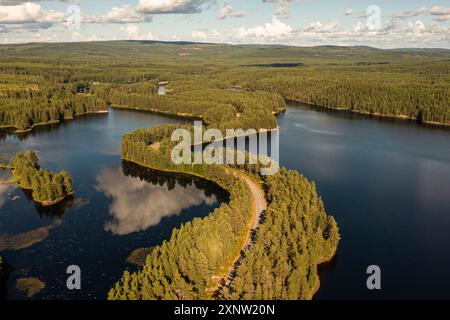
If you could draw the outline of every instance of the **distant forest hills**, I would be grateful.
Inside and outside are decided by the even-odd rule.
[[[39,55],[51,53],[50,57],[69,58],[77,58],[77,56],[86,54],[93,58],[97,55],[108,52],[107,56],[117,58],[123,54],[129,55],[133,52],[134,58],[144,58],[150,56],[164,59],[182,56],[186,59],[192,58],[207,57],[214,59],[218,58],[230,60],[241,59],[258,59],[282,61],[282,63],[336,63],[370,61],[401,61],[405,59],[418,59],[429,58],[450,60],[450,50],[437,48],[414,48],[380,49],[368,46],[340,46],[326,45],[311,47],[305,47],[278,45],[238,44],[239,45],[190,42],[186,41],[170,42],[142,40],[124,40],[120,41],[75,42],[65,43],[37,43],[0,45],[0,51],[4,58],[14,54],[24,57],[35,54]],[[196,54],[189,52],[193,50],[197,50]],[[336,57],[341,61],[333,61]]]
[[[104,42],[12,44],[0,46],[0,127],[16,127],[18,131],[28,130],[36,125],[56,122],[82,114],[104,111],[109,104],[200,117],[215,123],[226,123],[233,126],[239,123],[273,125],[275,121],[271,115],[280,108],[280,98],[328,108],[378,116],[408,119],[431,124],[450,125],[450,49],[400,49],[386,50],[363,46],[346,47],[334,46],[298,47],[279,45],[239,45],[181,42],[135,41],[108,41]],[[168,82],[164,98],[158,95],[159,82]]]

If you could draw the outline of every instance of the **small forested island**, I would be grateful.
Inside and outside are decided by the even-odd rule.
[[[73,195],[74,191],[73,190],[72,180],[68,172],[62,171],[58,173],[54,173],[48,170],[40,169],[38,162],[39,160],[37,155],[33,150],[16,154],[16,156],[10,160],[10,164],[4,167],[9,167],[14,177],[14,181],[10,182],[16,182],[21,188],[32,191],[32,196],[33,200],[40,203],[44,206],[51,206]]]

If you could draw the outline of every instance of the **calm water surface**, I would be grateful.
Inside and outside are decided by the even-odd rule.
[[[291,106],[286,114],[280,116],[280,158],[283,165],[298,170],[315,182],[329,213],[335,215],[341,229],[342,239],[336,259],[321,268],[322,287],[316,299],[433,298],[450,298],[450,278],[446,276],[450,268],[450,130],[423,127],[411,122],[378,120],[344,113],[317,111],[307,107]],[[38,129],[20,141],[16,138],[6,137],[0,143],[0,161],[4,161],[17,151],[31,149],[40,151],[41,165],[52,170],[69,170],[74,180],[76,198],[64,206],[51,210],[39,208],[15,187],[0,187],[0,234],[18,234],[53,225],[47,238],[27,249],[5,251],[4,255],[15,268],[8,282],[8,298],[24,298],[15,289],[15,279],[22,277],[38,277],[47,283],[47,288],[34,298],[104,298],[108,289],[126,268],[134,269],[124,261],[133,249],[157,245],[170,237],[172,229],[198,216],[205,216],[227,199],[225,194],[211,184],[181,176],[165,175],[120,161],[119,141],[122,135],[136,128],[178,121],[153,114],[114,110],[109,115],[79,119],[51,129]],[[65,268],[72,264],[78,264],[83,270],[83,291],[71,293],[65,289]],[[382,291],[373,292],[366,289],[366,267],[376,264],[382,268]],[[0,170],[0,180],[7,180],[10,174]]]
[[[324,266],[321,273],[322,285],[316,299],[379,298],[450,298],[450,196],[450,130],[425,127],[412,122],[370,119],[361,116],[338,112],[315,111],[307,107],[290,106],[289,110],[279,118],[280,126],[281,161],[283,165],[301,172],[310,179],[315,181],[329,213],[335,215],[341,229],[342,239],[337,257],[331,264]],[[379,265],[382,270],[382,290],[375,292],[368,291],[366,285],[366,270],[369,265]]]
[[[126,268],[134,271],[135,267],[126,263],[126,259],[134,249],[155,246],[170,238],[173,229],[194,218],[206,216],[227,199],[223,191],[211,183],[181,175],[167,175],[149,170],[129,163],[122,163],[120,155],[120,140],[123,134],[139,127],[148,128],[161,123],[180,122],[169,118],[147,113],[112,110],[111,114],[77,119],[52,128],[41,128],[20,139],[12,136],[4,137],[0,144],[0,161],[6,162],[16,151],[33,149],[39,152],[40,164],[45,169],[69,171],[74,181],[75,198],[55,208],[45,209],[35,205],[23,191],[14,186],[0,187],[0,235],[4,240],[19,235],[35,236],[41,228],[50,228],[48,235],[32,246],[21,250],[6,249],[2,254],[14,269],[7,282],[7,288],[2,289],[2,295],[12,299],[20,299],[25,297],[15,287],[17,278],[36,277],[46,283],[46,288],[36,295],[34,299],[104,299],[109,289]],[[82,271],[82,290],[72,292],[66,289],[66,268],[70,265],[79,265]],[[0,181],[6,181],[10,176],[9,172],[0,169]]]

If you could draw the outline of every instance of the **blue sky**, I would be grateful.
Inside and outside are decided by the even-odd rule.
[[[151,0],[56,0],[50,1],[0,0],[0,43],[80,41],[129,39],[162,40],[166,41],[179,40],[236,43],[272,43],[294,45],[370,45],[383,48],[404,47],[441,47],[450,48],[450,2],[441,0],[377,0],[373,1],[359,0],[340,1],[336,0]]]

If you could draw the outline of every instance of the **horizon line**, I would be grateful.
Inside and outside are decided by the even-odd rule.
[[[441,50],[450,51],[450,48],[438,47],[401,47],[383,48],[370,45],[357,44],[353,45],[337,45],[333,44],[311,45],[278,44],[276,43],[267,44],[261,43],[238,43],[216,42],[201,42],[186,40],[158,40],[144,39],[140,40],[126,39],[118,39],[114,40],[98,40],[76,41],[53,42],[41,41],[17,43],[1,43],[0,47],[7,46],[14,46],[36,44],[73,44],[96,43],[119,42],[133,42],[138,43],[142,42],[153,43],[178,44],[183,43],[189,44],[210,45],[245,46],[264,46],[273,47],[278,46],[296,48],[317,48],[324,47],[347,48],[367,48],[379,50]]]

